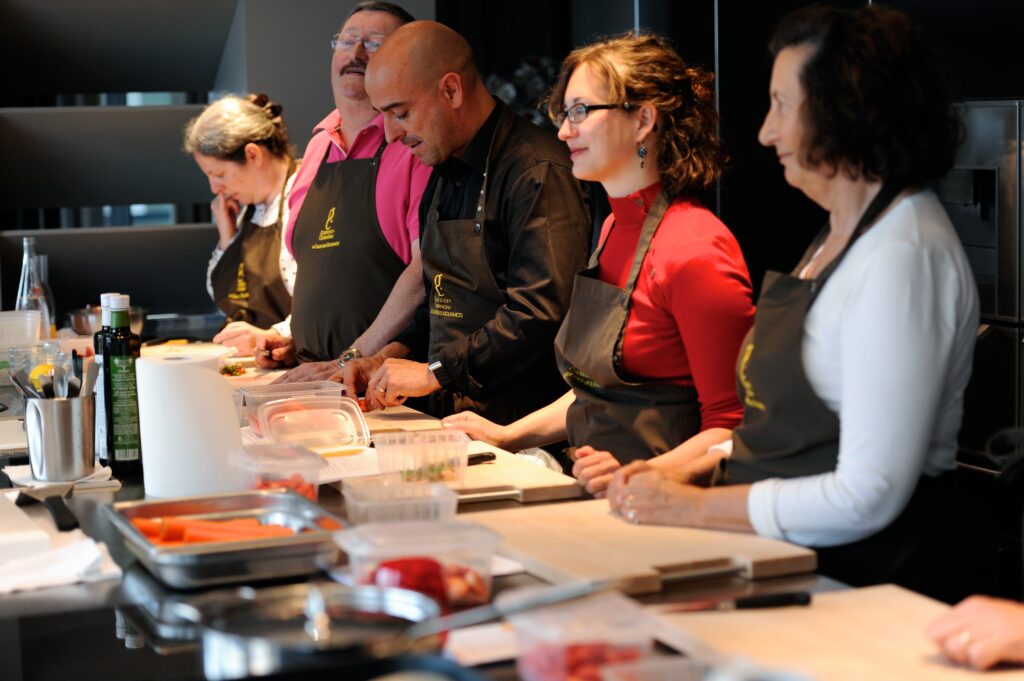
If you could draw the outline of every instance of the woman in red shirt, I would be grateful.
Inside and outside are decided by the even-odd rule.
[[[727,436],[743,415],[734,384],[734,364],[741,341],[752,323],[754,311],[748,272],[737,241],[723,223],[694,198],[717,181],[723,165],[710,74],[686,65],[663,38],[629,34],[577,49],[566,59],[548,104],[549,112],[569,148],[576,178],[600,182],[608,193],[613,212],[604,225],[589,268],[577,276],[571,306],[556,341],[559,366],[572,389],[554,403],[507,426],[498,426],[468,411],[446,418],[444,423],[511,451],[568,439],[577,450],[573,472],[591,493],[601,494],[621,463],[659,455],[687,441],[698,453]]]

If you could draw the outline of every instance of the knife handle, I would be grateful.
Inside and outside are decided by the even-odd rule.
[[[71,530],[80,527],[77,519],[67,506],[62,496],[56,495],[46,497],[43,501],[50,513],[58,530],[62,532]]]
[[[811,594],[805,591],[789,592],[746,597],[736,599],[735,604],[735,609],[745,609],[779,607],[799,605],[800,606],[808,606],[811,602]]]

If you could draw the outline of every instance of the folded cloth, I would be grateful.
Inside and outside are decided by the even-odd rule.
[[[117,480],[112,478],[112,470],[105,466],[96,468],[92,474],[76,481],[74,487],[75,491],[102,490],[115,490],[121,488],[121,483]],[[15,486],[33,487],[49,485],[54,483],[33,479],[30,465],[8,466],[3,469]]]
[[[0,563],[0,594],[85,582],[94,582],[121,577],[122,571],[111,558],[105,546],[88,537],[78,529],[65,534],[57,547],[28,557]]]

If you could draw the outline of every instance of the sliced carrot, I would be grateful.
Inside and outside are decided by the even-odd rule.
[[[161,528],[162,524],[160,519],[144,518],[139,517],[131,519],[132,525],[142,533],[145,537],[159,537],[161,533]]]
[[[161,519],[162,523],[160,534],[160,539],[167,541],[182,541],[185,530],[191,527],[202,528],[253,528],[261,526],[257,518],[243,518],[219,521],[206,520],[177,516],[168,516]]]
[[[321,529],[330,530],[342,529],[343,526],[336,520],[326,517],[317,518],[316,523]]]
[[[295,533],[290,529],[280,526],[266,526],[260,529],[248,528],[244,531],[220,531],[206,528],[188,527],[184,533],[184,543],[224,541],[239,541],[270,538],[280,536],[290,536]]]

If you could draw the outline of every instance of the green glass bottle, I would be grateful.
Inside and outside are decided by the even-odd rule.
[[[104,390],[106,395],[107,447],[108,461],[116,478],[123,480],[142,480],[143,468],[135,362],[141,354],[141,337],[130,332],[130,301],[128,295],[116,295],[110,297],[111,331],[103,338],[103,356]]]

